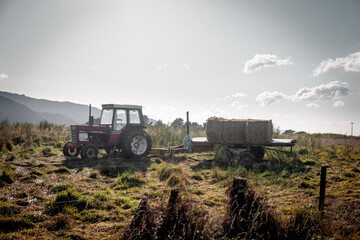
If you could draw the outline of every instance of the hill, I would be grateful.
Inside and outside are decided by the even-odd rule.
[[[0,91],[0,96],[6,98],[24,106],[41,116],[41,119],[45,119],[52,123],[61,124],[73,124],[77,123],[82,124],[88,121],[88,112],[89,108],[88,105],[66,102],[52,101],[43,99],[39,99],[33,98],[18,94],[5,92]],[[100,109],[92,106],[92,115],[96,118],[100,116]],[[23,123],[27,120],[26,115],[23,115],[24,119]],[[34,117],[29,117],[30,120]]]
[[[8,123],[24,122],[33,123],[37,123],[43,120],[42,116],[34,111],[25,106],[21,104],[1,96],[0,97],[0,119],[4,120],[6,119],[10,122]]]
[[[30,123],[38,123],[45,120],[52,123],[59,125],[64,125],[62,124],[69,125],[76,123],[74,120],[68,117],[61,114],[55,113],[48,113],[46,112],[42,113],[36,112],[27,107],[22,104],[16,102],[7,98],[0,96],[0,120],[8,120],[9,123],[18,123],[16,122],[23,123],[25,122]]]

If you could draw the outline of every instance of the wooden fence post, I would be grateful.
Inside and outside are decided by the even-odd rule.
[[[323,212],[324,208],[325,193],[326,183],[326,173],[328,166],[322,166],[321,169],[320,189],[319,204],[319,211]]]
[[[189,120],[189,113],[187,110],[187,120],[186,124],[187,128],[187,134],[189,134],[189,123],[190,125]]]

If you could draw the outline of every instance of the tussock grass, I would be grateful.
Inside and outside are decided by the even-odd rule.
[[[78,193],[72,190],[66,190],[58,193],[53,201],[47,205],[46,209],[46,213],[50,215],[55,215],[62,212],[67,207],[72,206],[76,208],[80,211],[86,208],[87,204],[87,199],[83,197]]]
[[[170,177],[175,175],[176,174],[180,175],[183,173],[183,169],[180,167],[176,165],[172,164],[163,164],[159,166],[158,175],[159,173],[159,179],[162,181],[168,180]]]
[[[226,215],[226,193],[228,186],[228,179],[238,175],[247,179],[255,194],[254,201],[263,204],[263,210],[272,209],[280,226],[279,232],[286,239],[301,237],[305,238],[338,239],[359,239],[359,229],[360,159],[360,139],[326,135],[295,134],[281,137],[298,139],[293,156],[289,156],[267,151],[264,160],[260,160],[247,169],[234,162],[222,164],[214,163],[217,152],[186,154],[169,157],[155,157],[127,160],[119,156],[100,156],[96,160],[66,159],[62,156],[60,145],[69,140],[69,129],[64,128],[58,140],[58,132],[51,127],[47,128],[34,125],[4,125],[0,130],[0,171],[5,170],[8,176],[14,181],[10,184],[0,180],[0,203],[5,203],[0,218],[16,224],[19,220],[30,221],[33,225],[28,230],[17,228],[7,233],[1,233],[0,238],[9,239],[26,239],[36,237],[40,239],[73,238],[103,239],[120,237],[121,232],[134,216],[140,200],[146,195],[149,199],[149,222],[160,228],[160,220],[166,218],[169,189],[174,186],[181,188],[184,193],[179,201],[189,203],[197,212],[192,215],[192,208],[175,207],[185,212],[180,214],[174,213],[179,219],[172,229],[188,229],[181,224],[188,226],[199,226],[200,232],[190,236],[201,236],[205,239],[220,239],[225,237],[222,224]],[[320,167],[328,164],[327,185],[324,214],[319,222],[317,209],[319,189]],[[181,144],[183,130],[170,128],[154,136],[154,142],[161,141],[165,146]],[[260,219],[259,223],[264,223],[261,219],[267,214],[260,212],[252,219]],[[44,157],[43,149],[49,149],[52,156]],[[12,143],[12,152],[6,146],[6,140]],[[74,202],[61,203],[61,199],[73,199]],[[166,232],[174,237],[183,235],[175,232]],[[65,216],[69,220],[61,223],[61,216]],[[139,232],[146,230],[148,225],[139,224],[143,227]],[[191,219],[200,221],[199,225],[194,225]],[[251,212],[254,214],[258,211],[252,208]],[[205,226],[201,229],[201,218]],[[58,221],[60,227],[55,227]],[[179,135],[175,137],[174,131]]]
[[[34,228],[34,223],[30,220],[25,218],[13,217],[0,217],[0,232],[3,233],[13,232],[22,229]]]

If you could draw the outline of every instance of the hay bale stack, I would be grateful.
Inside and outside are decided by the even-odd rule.
[[[246,120],[242,119],[226,119],[222,118],[212,117],[207,120],[206,132],[208,141],[215,143],[261,143],[268,142],[272,140],[272,133],[273,129],[271,120],[254,120],[250,119]]]
[[[246,143],[246,120],[236,119],[227,120],[229,119],[219,118],[214,117],[207,120],[206,130],[207,138],[209,142],[225,143]]]
[[[221,121],[226,119],[213,117],[207,120],[206,131],[207,138],[209,142],[222,142],[222,128],[223,122],[224,121]]]
[[[223,125],[222,134],[223,132],[222,138],[223,142],[228,143],[244,143],[247,141],[246,138],[246,124],[247,120],[237,119],[233,119],[229,120],[223,120]]]
[[[248,143],[259,143],[270,142],[272,139],[273,128],[271,120],[253,120],[249,119],[247,122],[246,127],[246,138]]]

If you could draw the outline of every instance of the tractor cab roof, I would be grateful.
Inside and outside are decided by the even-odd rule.
[[[103,109],[107,109],[111,108],[112,109],[116,108],[121,109],[142,109],[142,106],[136,105],[131,105],[123,104],[125,105],[113,104],[103,104],[102,107]]]

